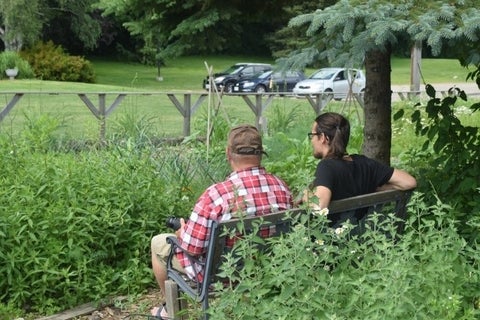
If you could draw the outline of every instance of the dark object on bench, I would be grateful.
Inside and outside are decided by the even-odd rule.
[[[286,219],[289,213],[293,215],[306,213],[303,209],[294,209],[261,216],[257,216],[213,223],[207,255],[204,264],[204,277],[203,282],[199,284],[189,279],[183,274],[172,268],[172,249],[167,264],[167,273],[169,280],[166,281],[166,290],[165,295],[168,313],[171,319],[180,319],[178,312],[186,308],[184,299],[181,299],[179,290],[183,292],[196,301],[201,303],[205,320],[209,316],[205,312],[208,308],[209,288],[211,284],[218,280],[216,275],[222,262],[222,256],[228,251],[225,245],[226,234],[224,227],[228,230],[237,229],[238,223],[243,223],[244,230],[252,230],[252,224],[263,219],[262,227],[276,225],[276,233],[272,236],[278,236],[284,233],[290,232],[292,228],[291,219]],[[335,216],[338,225],[353,217],[359,209],[364,210],[366,214],[374,211],[379,212],[386,204],[394,204],[391,212],[395,212],[396,216],[402,220],[406,219],[406,206],[410,198],[412,190],[407,191],[389,190],[349,198],[331,202],[329,209],[329,215]],[[169,237],[167,241],[174,247],[179,247],[176,237]],[[398,222],[397,229],[400,234],[403,230],[404,222]],[[350,221],[354,223],[362,223],[363,217],[357,221]],[[357,229],[356,233],[360,233],[362,229]],[[190,257],[192,261],[196,261],[195,257]]]

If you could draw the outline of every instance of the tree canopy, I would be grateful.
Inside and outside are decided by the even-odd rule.
[[[351,0],[341,0],[332,6],[295,17],[288,23],[292,27],[307,26],[306,33],[309,40],[308,45],[291,53],[289,57],[280,60],[283,65],[302,67],[316,60],[326,59],[333,65],[348,66],[364,66],[366,73],[364,146],[363,153],[386,163],[390,163],[391,131],[391,115],[390,60],[392,49],[400,45],[400,39],[407,39],[412,46],[415,41],[422,41],[429,47],[434,55],[439,55],[453,46],[478,41],[480,36],[480,12],[474,0],[440,1],[413,0],[401,1],[371,0],[367,1]]]
[[[39,14],[41,10],[41,3],[37,0],[2,0],[0,3],[0,38],[3,42],[4,46],[7,51],[19,51],[25,43],[26,44],[33,43],[41,34],[41,28],[43,21],[43,17]]]
[[[181,55],[211,53],[270,54],[269,43],[273,39],[272,35],[280,29],[286,26],[290,18],[299,13],[298,11],[306,7],[302,0],[267,0],[258,2],[208,0],[210,1],[188,0],[179,2],[171,0],[129,0],[123,1],[99,0],[97,7],[102,10],[104,15],[113,17],[122,23],[132,35],[142,40],[143,44],[142,52],[147,58],[158,53],[157,58],[162,59]],[[324,1],[319,1],[315,6],[321,5]],[[292,10],[298,3],[299,7]]]
[[[56,0],[43,1],[39,0],[2,0],[0,3],[0,37],[6,50],[19,51],[25,45],[33,45],[38,39],[47,40],[52,39],[41,39],[48,35],[55,33],[59,33],[63,34],[65,39],[75,38],[82,43],[85,49],[94,49],[101,34],[100,22],[93,14],[92,4],[97,0],[70,1]]]

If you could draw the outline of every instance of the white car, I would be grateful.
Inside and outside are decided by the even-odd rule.
[[[346,98],[351,86],[352,93],[362,93],[365,89],[365,77],[363,72],[359,69],[341,68],[322,68],[313,73],[310,77],[297,83],[293,89],[293,93],[298,96],[312,95],[320,93],[334,93],[334,99],[339,100],[343,98]]]

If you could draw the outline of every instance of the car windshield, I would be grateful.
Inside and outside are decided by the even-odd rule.
[[[317,79],[324,80],[332,78],[335,74],[336,74],[337,70],[323,69],[321,69],[319,70],[310,76],[310,79]]]
[[[227,69],[221,72],[224,74],[235,74],[239,72],[243,67],[243,66],[234,65],[232,66]]]

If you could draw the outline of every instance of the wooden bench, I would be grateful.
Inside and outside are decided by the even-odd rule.
[[[263,221],[262,226],[275,226],[276,233],[271,236],[277,236],[292,231],[292,219],[287,219],[294,215],[305,214],[305,210],[299,208],[261,216],[256,216],[243,219],[234,219],[227,221],[213,223],[206,259],[204,265],[204,281],[199,284],[189,279],[183,274],[172,268],[173,248],[179,245],[176,237],[169,237],[167,241],[173,246],[167,264],[167,276],[165,298],[168,312],[171,319],[182,319],[178,312],[186,308],[186,302],[182,297],[182,292],[197,302],[202,304],[203,317],[208,320],[208,314],[204,311],[208,310],[209,302],[210,285],[219,280],[216,275],[222,262],[222,257],[228,250],[225,245],[226,234],[225,230],[237,230],[240,223],[244,226],[242,230],[251,231],[254,222]],[[329,209],[329,215],[336,215],[340,223],[352,218],[355,212],[360,209],[365,209],[367,214],[374,211],[379,213],[388,206],[388,212],[394,212],[400,220],[397,226],[398,232],[402,232],[404,225],[403,221],[406,217],[406,206],[410,198],[412,190],[407,191],[389,190],[349,198],[331,202]],[[352,222],[362,224],[361,220]],[[198,261],[193,256],[191,261]]]

